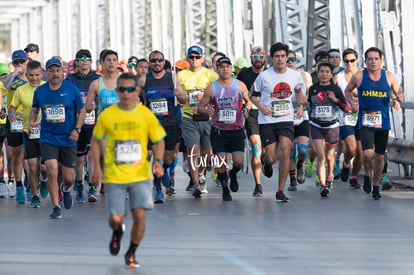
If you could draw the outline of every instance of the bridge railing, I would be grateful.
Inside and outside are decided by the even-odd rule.
[[[404,178],[414,178],[414,140],[407,139],[401,138],[397,138],[389,137],[387,149],[388,153],[388,157],[389,161],[402,165],[404,173]],[[406,128],[406,117],[405,110],[408,109],[414,110],[414,102],[405,101],[401,103],[402,115],[403,119],[402,124],[403,129],[411,129],[411,127]]]

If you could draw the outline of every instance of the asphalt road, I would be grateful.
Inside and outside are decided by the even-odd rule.
[[[336,181],[331,196],[327,199],[322,199],[313,180],[309,179],[294,192],[285,192],[290,199],[290,203],[276,203],[275,198],[277,172],[271,179],[263,179],[263,198],[252,198],[253,180],[251,174],[239,173],[240,191],[233,194],[233,202],[222,202],[221,189],[217,188],[208,173],[208,194],[197,200],[184,190],[189,180],[178,165],[176,178],[177,194],[147,213],[147,229],[143,241],[138,249],[137,258],[142,266],[136,270],[130,270],[124,267],[123,255],[129,245],[129,234],[124,235],[120,256],[114,257],[109,255],[108,246],[111,231],[108,226],[106,203],[103,197],[95,204],[75,204],[71,210],[62,210],[63,218],[59,220],[49,220],[50,198],[43,199],[40,209],[33,209],[25,205],[17,205],[13,199],[7,198],[0,199],[0,274],[100,274],[193,274],[310,274],[414,274],[414,246],[413,227],[414,192],[407,190],[393,190],[382,192],[383,199],[375,201],[361,190],[348,189],[347,184]],[[126,218],[127,233],[131,226],[131,218],[129,214]]]

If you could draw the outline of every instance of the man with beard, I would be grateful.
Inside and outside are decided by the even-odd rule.
[[[255,188],[253,194],[254,197],[258,197],[262,196],[262,188],[260,180],[261,176],[261,157],[262,147],[260,137],[258,122],[258,111],[257,106],[253,105],[245,122],[245,126],[246,132],[252,147],[252,152],[251,165],[255,182]],[[242,71],[238,74],[237,79],[242,81],[247,87],[248,91],[251,91],[251,88],[259,73],[263,71],[266,59],[266,54],[265,49],[261,46],[256,46],[252,49],[250,57],[252,66]],[[251,93],[248,94],[251,96]]]
[[[181,111],[180,105],[175,102],[176,97],[181,104],[185,103],[186,97],[183,92],[180,84],[176,78],[174,79],[172,73],[164,69],[165,61],[164,54],[157,50],[153,50],[149,56],[149,61],[151,72],[140,77],[138,84],[138,88],[139,94],[143,89],[145,97],[145,103],[152,111],[166,131],[167,135],[165,139],[165,153],[163,159],[154,159],[154,161],[159,161],[163,166],[165,172],[172,165],[178,154],[178,148],[181,137]],[[162,203],[164,200],[164,195],[161,188],[161,178],[154,174],[154,182],[156,189],[155,203]],[[167,194],[172,195],[174,191],[168,176],[166,175],[164,182],[167,188]],[[148,143],[148,151],[151,151],[152,143]]]

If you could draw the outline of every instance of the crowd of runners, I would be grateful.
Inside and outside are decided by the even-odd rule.
[[[253,197],[262,197],[261,174],[272,179],[274,163],[279,160],[275,197],[277,202],[289,202],[286,190],[293,192],[316,172],[314,178],[320,189],[320,196],[326,199],[332,191],[334,179],[339,179],[360,190],[358,175],[364,168],[363,190],[377,200],[381,198],[380,185],[387,188],[385,155],[390,128],[390,108],[399,109],[403,95],[396,76],[384,68],[384,53],[374,46],[364,52],[364,68],[358,68],[360,55],[353,49],[320,51],[314,56],[315,69],[311,74],[296,68],[298,61],[295,53],[282,43],[276,43],[269,49],[259,46],[252,47],[250,56],[251,66],[238,60],[236,67],[225,53],[217,52],[210,61],[206,59],[202,48],[196,45],[189,47],[183,59],[171,64],[161,51],[154,50],[145,58],[130,57],[121,61],[116,51],[106,49],[101,51],[94,71],[91,51],[84,49],[77,51],[72,61],[65,62],[58,56],[53,56],[43,64],[38,61],[39,47],[31,43],[23,50],[13,51],[11,64],[0,64],[2,103],[0,118],[1,159],[0,164],[0,198],[11,197],[19,204],[27,204],[34,209],[40,207],[41,200],[50,195],[52,205],[51,218],[58,219],[62,217],[60,203],[68,210],[74,205],[71,190],[75,190],[75,203],[94,203],[100,199],[99,193],[106,196],[110,215],[109,222],[113,232],[110,243],[110,254],[117,255],[120,251],[126,197],[129,202],[134,223],[132,229],[130,246],[125,256],[126,265],[137,268],[135,252],[145,232],[145,210],[153,208],[153,203],[163,203],[166,196],[173,196],[176,192],[174,176],[181,151],[184,171],[190,176],[186,191],[198,200],[207,194],[207,171],[211,171],[214,184],[222,188],[222,201],[230,201],[239,188],[238,175],[245,161],[251,162]],[[245,159],[245,148],[251,148],[251,159]],[[3,150],[7,159],[7,167],[3,167]],[[288,188],[284,188],[289,176]]]

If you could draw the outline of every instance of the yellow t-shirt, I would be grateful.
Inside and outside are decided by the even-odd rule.
[[[123,184],[144,181],[152,178],[151,173],[150,164],[147,158],[147,145],[149,140],[154,143],[158,142],[166,136],[166,133],[156,117],[146,106],[139,104],[132,110],[123,110],[118,107],[118,104],[114,104],[103,111],[99,116],[93,131],[93,135],[96,139],[100,140],[105,137],[106,142],[104,164],[104,183],[110,183]]]
[[[186,95],[188,95],[188,101],[184,104],[183,109],[183,117],[191,118],[194,113],[196,113],[196,108],[199,102],[195,97],[195,94],[201,93],[203,94],[205,89],[215,80],[219,77],[215,72],[211,70],[203,67],[200,71],[194,72],[188,69],[180,71],[177,76],[181,84],[183,90]]]
[[[6,104],[8,95],[8,91],[5,87],[3,83],[3,82],[0,81],[0,89],[1,95],[3,99],[3,106],[0,106],[0,108],[6,107]],[[6,124],[6,116],[4,119],[0,119],[0,124]]]
[[[13,93],[9,106],[11,105],[17,109],[17,114],[19,119],[23,119],[23,128],[26,133],[28,133],[28,128],[30,112],[31,112],[34,93],[37,87],[29,84],[31,83],[27,83],[15,89],[17,90],[9,93]],[[43,85],[46,82],[42,81],[39,85]],[[39,111],[39,119],[41,115]]]

